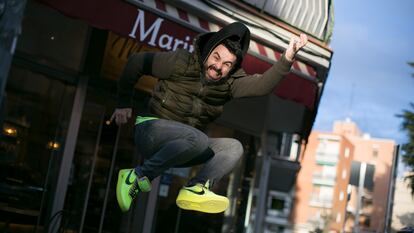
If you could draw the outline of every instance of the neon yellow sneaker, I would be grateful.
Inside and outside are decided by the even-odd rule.
[[[217,213],[224,212],[228,208],[229,202],[228,198],[223,196],[218,195],[209,190],[209,180],[205,185],[198,183],[196,185],[188,187],[186,186],[182,188],[179,192],[176,202],[177,206],[181,208],[181,209],[192,210],[208,213]]]
[[[138,192],[149,192],[151,189],[151,184],[149,180],[146,176],[142,177],[137,177],[133,169],[123,169],[119,171],[116,191],[117,199],[119,205],[122,211],[125,212],[129,210],[133,200],[136,196]]]

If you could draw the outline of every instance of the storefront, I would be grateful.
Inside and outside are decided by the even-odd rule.
[[[113,0],[103,1],[57,1],[41,0],[27,3],[20,37],[10,70],[5,93],[4,106],[1,116],[4,120],[0,144],[1,181],[0,227],[10,232],[55,232],[60,229],[70,232],[152,232],[188,232],[227,232],[242,230],[250,217],[248,210],[251,206],[251,187],[255,172],[255,160],[261,145],[260,138],[264,127],[269,127],[275,132],[302,134],[302,140],[311,128],[321,92],[320,83],[324,83],[330,63],[319,62],[305,54],[302,59],[295,62],[292,73],[275,90],[274,95],[232,103],[223,117],[209,127],[208,133],[213,136],[237,137],[245,147],[244,159],[234,172],[217,184],[216,191],[229,196],[232,204],[226,213],[218,215],[209,215],[179,210],[175,204],[175,197],[179,189],[195,169],[171,169],[154,182],[155,190],[149,195],[142,195],[134,209],[127,214],[122,214],[116,203],[115,189],[118,170],[140,163],[139,149],[135,149],[133,142],[133,122],[120,128],[108,122],[116,103],[116,81],[129,55],[141,51],[167,51],[182,48],[191,51],[193,38],[200,32],[215,31],[227,23],[211,20],[211,16],[199,17],[198,10],[175,7],[160,1],[134,1],[128,2]],[[265,34],[260,37],[260,31],[252,30],[253,34],[249,52],[242,67],[249,73],[261,73],[280,58],[283,47],[271,46]],[[145,107],[155,80],[151,77],[143,77],[137,85],[134,101],[136,112]],[[289,115],[277,114],[267,110],[275,104]],[[250,111],[242,116],[234,117],[247,107]],[[278,124],[263,123],[276,120]],[[259,117],[269,115],[265,120]]]

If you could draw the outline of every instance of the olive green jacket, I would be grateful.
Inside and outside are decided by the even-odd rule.
[[[118,96],[118,108],[122,108],[131,107],[131,100],[133,88],[139,77],[145,74],[151,75],[158,78],[158,82],[154,89],[152,97],[150,101],[150,111],[158,117],[178,121],[202,129],[210,122],[216,119],[223,111],[223,105],[233,98],[265,95],[270,93],[285,75],[289,73],[292,63],[286,60],[284,56],[268,70],[262,74],[247,75],[243,69],[239,69],[229,77],[217,83],[205,84],[202,79],[201,71],[198,52],[191,53],[182,49],[171,52],[147,53],[135,54],[129,58],[119,81]],[[152,62],[148,65],[148,60]]]

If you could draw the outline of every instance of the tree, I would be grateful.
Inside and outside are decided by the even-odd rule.
[[[402,117],[403,121],[401,125],[403,131],[407,132],[408,139],[407,143],[402,145],[402,151],[404,152],[402,156],[403,162],[407,165],[410,170],[410,171],[409,175],[405,178],[409,181],[409,186],[411,190],[411,193],[414,197],[414,103],[410,103],[411,109],[407,110],[403,110],[402,114],[399,114],[398,117]],[[411,65],[410,66],[414,67],[414,62],[411,62],[407,64]],[[414,77],[414,74],[411,75]]]
[[[407,143],[402,145],[402,149],[403,153],[402,158],[403,162],[407,165],[410,170],[410,174],[405,178],[409,180],[409,186],[411,189],[411,194],[414,195],[414,103],[410,103],[411,109],[412,110],[403,110],[403,114],[397,115],[403,119],[402,125],[401,125],[403,130],[407,132],[408,137],[408,141]]]
[[[408,64],[412,67],[414,67],[414,62],[408,62]],[[414,77],[414,73],[413,72],[412,77]]]

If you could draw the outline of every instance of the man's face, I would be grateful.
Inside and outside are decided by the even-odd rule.
[[[235,55],[228,50],[224,45],[220,44],[213,50],[209,56],[204,64],[205,77],[207,81],[217,81],[227,76],[235,64],[236,60],[236,55]]]

